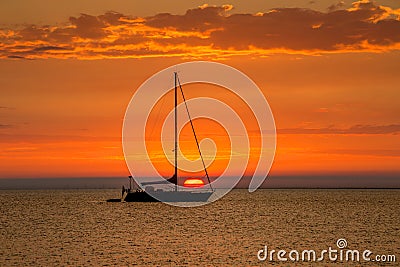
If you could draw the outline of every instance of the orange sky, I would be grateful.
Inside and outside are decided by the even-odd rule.
[[[165,10],[173,14],[156,15],[163,10],[147,11],[138,14],[120,9],[112,13],[82,15],[72,14],[69,20],[59,13],[57,22],[44,26],[31,18],[36,25],[14,25],[9,22],[0,29],[0,177],[65,177],[124,176],[128,175],[121,148],[121,135],[122,121],[127,104],[139,85],[157,71],[174,64],[198,59],[219,61],[241,70],[256,82],[269,102],[275,118],[278,134],[276,159],[271,172],[276,175],[321,174],[364,172],[399,174],[400,124],[399,86],[400,82],[400,31],[399,8],[381,0],[376,4],[361,2],[344,6],[331,6],[335,2],[325,1],[329,11],[321,9],[321,2],[318,7],[308,6],[312,10],[250,6],[234,8],[230,6],[188,7],[191,11]],[[196,121],[197,128],[202,138],[220,132],[220,140],[216,140],[220,155],[210,170],[212,175],[218,175],[226,161],[223,154],[229,147],[221,129],[216,124],[208,133],[201,121]],[[221,97],[246,116],[246,111],[241,104],[224,93],[218,91]],[[190,98],[208,93],[188,86],[187,93]],[[194,150],[189,144],[186,153],[190,154]],[[257,148],[257,141],[253,141],[254,152]],[[16,17],[16,23],[20,23],[20,17]],[[49,21],[55,20],[49,14]]]

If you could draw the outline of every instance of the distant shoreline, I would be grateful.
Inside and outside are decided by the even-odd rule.
[[[395,191],[400,190],[400,188],[260,188],[256,190],[258,191],[259,190],[263,191],[274,190],[280,190],[284,191],[285,190],[289,191],[304,190],[316,191],[320,190],[335,191],[335,190],[339,191],[343,190],[344,191],[352,191],[350,190],[359,191]],[[97,190],[101,191],[102,190],[114,190],[119,191],[122,189],[116,188],[48,188],[44,189],[40,188],[28,188],[10,189],[0,188],[0,192],[9,191],[84,191],[93,190],[93,191]],[[247,188],[235,188],[232,190],[247,190]]]
[[[260,189],[294,189],[298,190],[307,189],[312,189],[344,190],[348,189],[361,190],[392,190],[400,189],[400,177],[394,176],[275,176],[267,178]],[[119,177],[109,178],[86,178],[4,178],[0,179],[0,190],[44,190],[69,189],[73,190],[86,189],[120,189],[123,185],[128,186],[128,179]],[[237,185],[236,189],[247,189],[250,179],[245,177]]]

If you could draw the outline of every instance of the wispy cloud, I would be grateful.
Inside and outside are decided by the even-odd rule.
[[[324,152],[322,151],[319,152],[321,153],[340,154],[357,155],[380,156],[387,157],[400,157],[400,151],[396,149],[333,149]]]
[[[342,129],[333,127],[319,128],[292,128],[278,129],[278,134],[400,134],[400,124],[393,124],[391,125],[355,125],[351,127]]]
[[[68,22],[63,25],[32,25],[19,28],[0,28],[0,58],[26,59],[47,58],[72,58],[87,59],[110,58],[176,57],[220,58],[241,55],[263,56],[276,53],[313,54],[349,52],[382,52],[400,49],[400,11],[363,0],[354,2],[349,9],[341,10],[342,2],[333,6],[325,13],[309,9],[289,8],[278,8],[265,13],[249,14],[234,13],[232,5],[214,6],[203,6],[188,10],[184,15],[176,15],[167,13],[141,18],[110,11],[98,16],[83,14],[78,17],[70,17]]]
[[[12,125],[8,124],[0,124],[0,129],[4,129],[14,127]]]
[[[102,141],[106,142],[110,142],[114,141],[119,142],[121,137],[114,137],[110,136],[104,137],[95,136],[79,135],[48,135],[42,134],[44,135],[36,134],[12,134],[0,133],[0,143],[16,143],[21,142],[34,144],[41,143],[49,143],[72,142],[88,142],[86,141],[97,142]],[[9,127],[13,127],[10,124]],[[0,128],[1,130],[1,125]]]

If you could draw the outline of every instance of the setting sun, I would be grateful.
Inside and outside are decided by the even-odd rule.
[[[204,184],[203,180],[202,180],[198,178],[190,178],[186,179],[184,183],[184,187],[189,187],[193,188],[202,187],[204,186]]]

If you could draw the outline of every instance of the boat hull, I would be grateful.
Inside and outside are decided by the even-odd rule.
[[[210,197],[214,192],[203,192],[181,191],[170,191],[152,192],[151,195],[144,191],[138,192],[128,192],[123,201],[128,202],[161,202],[159,201],[166,202],[207,202]]]

